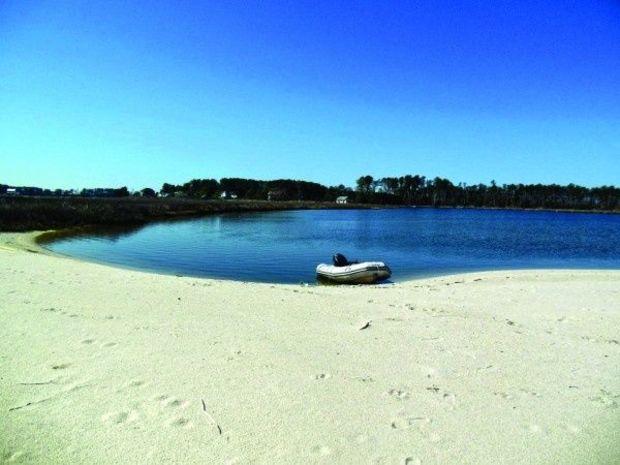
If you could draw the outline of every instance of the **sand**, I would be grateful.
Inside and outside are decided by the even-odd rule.
[[[8,463],[49,464],[307,464],[619,464],[620,458],[620,271],[506,271],[449,276],[384,286],[348,287],[253,284],[161,275],[120,269],[45,254],[32,242],[33,234],[1,234],[0,239],[0,461]]]

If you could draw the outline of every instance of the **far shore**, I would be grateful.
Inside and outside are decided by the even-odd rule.
[[[125,226],[145,224],[149,222],[198,217],[214,214],[244,212],[261,212],[287,210],[330,209],[376,209],[376,205],[357,204],[353,203],[343,204],[332,202],[237,200],[209,200],[185,198],[147,198],[125,197],[119,198],[55,197],[0,197],[0,231],[11,232],[18,232],[98,226]]]
[[[486,272],[422,279],[388,286],[340,287],[259,284],[163,275],[115,268],[47,254],[36,245],[37,233],[0,233],[0,462],[36,464],[274,464],[531,464],[614,465],[619,459],[620,353],[620,270],[545,270]]]
[[[341,204],[334,202],[243,200],[210,200],[187,198],[154,198],[134,197],[112,198],[64,197],[14,197],[0,196],[0,231],[9,232],[22,232],[36,230],[55,230],[109,226],[134,226],[159,221],[196,218],[216,214],[229,213],[319,209],[374,209],[397,208],[423,208],[497,210],[609,214],[620,213],[620,210],[591,210],[528,208],[473,206],[392,205],[388,204],[350,203]]]
[[[597,210],[593,209],[589,210],[583,209],[564,209],[542,208],[528,208],[506,207],[475,206],[474,206],[418,206],[414,208],[427,208],[450,209],[459,209],[482,210],[518,211],[535,212],[544,212],[567,213],[582,213],[605,214],[620,214],[620,210]]]

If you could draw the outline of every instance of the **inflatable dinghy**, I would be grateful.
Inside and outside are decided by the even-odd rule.
[[[341,254],[334,255],[334,265],[324,264],[319,264],[316,269],[317,277],[319,280],[333,283],[346,284],[370,284],[382,281],[391,277],[391,269],[383,262],[350,262]]]

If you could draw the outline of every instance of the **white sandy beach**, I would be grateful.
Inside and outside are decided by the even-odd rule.
[[[310,464],[620,464],[620,271],[516,271],[479,273],[422,280],[388,286],[350,287],[250,284],[136,272],[39,253],[31,234],[1,234],[0,239],[0,462],[36,464]]]

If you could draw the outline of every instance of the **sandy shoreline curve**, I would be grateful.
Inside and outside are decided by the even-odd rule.
[[[33,241],[39,233],[0,233],[0,463],[55,464],[242,464],[246,463],[405,464],[620,464],[620,271],[564,270],[483,272],[416,280],[388,286],[334,287],[260,284],[153,274],[45,254]]]

